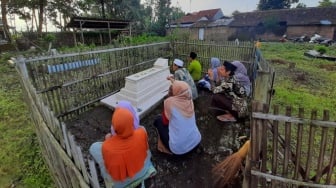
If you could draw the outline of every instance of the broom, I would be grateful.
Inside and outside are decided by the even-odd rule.
[[[214,186],[217,187],[224,187],[232,183],[235,179],[239,170],[241,167],[242,163],[246,157],[248,153],[250,146],[250,140],[249,140],[244,143],[244,144],[237,152],[229,156],[223,161],[216,165],[212,170],[213,175],[214,179]]]

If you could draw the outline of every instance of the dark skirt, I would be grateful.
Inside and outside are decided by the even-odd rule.
[[[231,114],[236,118],[238,118],[238,112],[232,109],[233,103],[233,99],[223,94],[219,93],[212,95],[211,105],[212,107],[220,109],[225,113],[224,111],[228,111]]]

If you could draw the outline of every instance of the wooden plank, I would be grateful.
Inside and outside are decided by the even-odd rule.
[[[283,115],[278,115],[266,114],[258,112],[252,112],[252,117],[255,118],[262,119],[275,120],[297,124],[301,123],[304,124],[309,124],[317,126],[325,127],[336,128],[336,122],[330,121],[323,121],[307,119],[303,119],[294,117],[290,117]]]
[[[326,181],[327,184],[330,184],[332,178],[332,174],[336,171],[333,170],[336,164],[336,128],[334,131],[334,138],[333,143],[332,147],[333,146],[330,158],[331,159],[328,166],[329,168],[327,176]]]
[[[317,171],[315,180],[312,180],[316,183],[319,183],[322,175],[322,167],[324,163],[325,151],[326,151],[327,139],[328,128],[327,127],[323,127],[322,129],[322,133],[320,145],[320,150],[317,165]],[[329,121],[329,111],[325,110],[324,109],[323,116],[323,121]]]
[[[279,134],[278,129],[279,123],[276,119],[275,121],[274,119],[272,128],[273,130],[273,146],[272,163],[272,174],[277,174],[278,165],[278,140]],[[274,107],[274,114],[277,115],[279,114],[279,106],[277,105],[275,106]],[[272,188],[275,188],[277,186],[275,181],[272,180],[271,184]]]
[[[307,182],[295,180],[287,178],[277,176],[265,173],[260,172],[258,171],[252,170],[252,174],[256,176],[258,176],[266,178],[273,180],[276,180],[284,183],[284,185],[287,184],[296,185],[298,187],[303,186],[307,187],[320,188],[335,188],[335,185],[324,185]]]
[[[267,170],[267,157],[268,149],[267,151],[268,146],[267,137],[268,136],[267,131],[267,122],[266,120],[262,120],[261,123],[262,123],[261,126],[261,144],[260,142],[261,148],[261,172],[266,172]],[[269,112],[269,107],[267,104],[263,104],[262,110],[264,114]],[[261,183],[263,188],[264,187],[266,186],[266,180],[264,179],[262,179]]]
[[[285,122],[285,132],[284,155],[283,167],[283,171],[282,173],[283,177],[288,177],[288,168],[290,155],[291,149],[291,123],[289,122]],[[291,107],[286,107],[286,116],[290,117],[291,115],[291,111],[292,111]]]
[[[66,126],[64,122],[61,123],[61,124],[64,141],[65,147],[66,152],[69,157],[72,157],[70,145],[67,132],[68,132],[66,128]]]
[[[95,162],[93,160],[89,160],[88,162],[91,176],[90,177],[90,181],[93,188],[100,188],[99,181],[98,182],[98,178]]]
[[[315,125],[310,125],[309,135],[308,146],[307,158],[306,167],[306,173],[304,179],[306,181],[310,180],[309,179],[310,172],[311,168],[313,153],[314,144],[315,128],[316,128]],[[317,111],[315,110],[313,110],[311,114],[311,118],[312,120],[316,120],[317,118]]]
[[[295,155],[296,160],[294,174],[293,178],[296,179],[298,179],[299,172],[299,168],[301,163],[301,155],[302,145],[303,129],[303,125],[304,124],[300,123],[298,125],[297,135],[296,144],[296,151]],[[304,110],[303,108],[299,108],[299,113],[298,117],[300,118],[304,118]]]
[[[76,146],[78,156],[78,160],[80,165],[82,174],[84,179],[88,184],[89,182],[89,177],[86,166],[85,165],[84,159],[81,148],[78,146]]]

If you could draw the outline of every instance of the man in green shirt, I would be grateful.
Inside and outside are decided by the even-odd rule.
[[[195,82],[195,83],[201,79],[202,75],[202,68],[200,63],[197,59],[196,61],[197,55],[195,52],[191,52],[189,58],[187,59],[191,62],[190,63],[188,67],[188,70],[192,77]]]

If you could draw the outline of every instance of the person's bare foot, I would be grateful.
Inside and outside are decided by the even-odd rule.
[[[217,116],[217,118],[219,121],[226,122],[235,122],[236,121],[235,117],[232,116],[232,114],[225,114]]]

